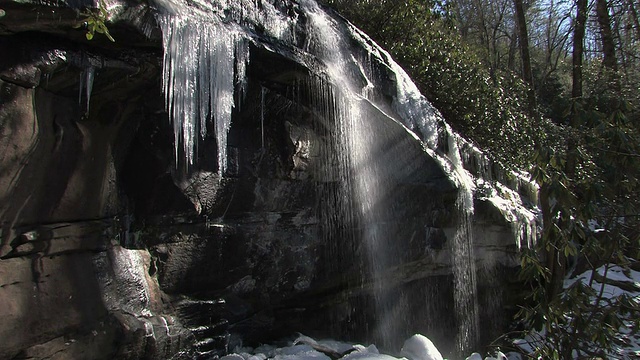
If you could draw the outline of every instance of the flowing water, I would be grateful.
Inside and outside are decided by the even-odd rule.
[[[338,156],[343,173],[339,177],[346,179],[344,191],[352,197],[352,202],[346,202],[352,207],[346,210],[355,221],[358,230],[355,236],[364,242],[367,258],[367,272],[373,279],[373,290],[377,323],[372,325],[375,336],[379,338],[382,346],[390,346],[397,329],[393,321],[396,317],[388,316],[393,295],[386,286],[385,271],[389,266],[388,252],[385,245],[392,234],[386,233],[384,225],[384,210],[380,204],[386,196],[385,192],[394,187],[384,176],[384,170],[379,168],[379,161],[373,158],[376,153],[376,142],[369,138],[376,129],[367,121],[365,105],[366,97],[371,91],[373,86],[366,76],[363,66],[356,61],[347,50],[347,39],[339,30],[339,25],[312,1],[306,1],[305,5],[309,16],[309,33],[312,34],[308,48],[326,64],[328,77],[338,88],[347,90],[340,93],[340,99],[334,120],[343,146]],[[360,88],[353,78],[352,69],[360,70],[356,75],[365,77],[364,87]]]
[[[454,303],[459,327],[456,342],[456,348],[461,354],[470,350],[472,346],[477,343],[479,331],[479,315],[477,293],[476,269],[474,251],[472,218],[474,213],[473,198],[473,191],[474,185],[473,180],[462,165],[459,147],[459,136],[451,135],[449,139],[449,157],[452,161],[457,175],[464,185],[460,188],[456,206],[459,220],[453,242]]]

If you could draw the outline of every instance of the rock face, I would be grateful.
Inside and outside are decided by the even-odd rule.
[[[363,141],[373,155],[371,168],[384,179],[386,195],[378,198],[375,228],[388,235],[380,243],[388,259],[379,273],[370,272],[374,262],[364,242],[370,223],[352,218],[344,209],[353,204],[345,196],[331,118],[319,109],[318,76],[323,73],[322,59],[272,38],[250,19],[241,24],[255,37],[248,44],[249,59],[242,93],[236,92],[226,147],[226,171],[219,171],[220,139],[208,134],[198,142],[195,165],[187,169],[175,156],[174,133],[163,95],[163,44],[152,6],[136,2],[107,4],[115,19],[108,25],[115,44],[98,34],[88,42],[82,29],[73,28],[84,18],[76,13],[82,3],[19,2],[1,0],[0,33],[0,217],[0,358],[114,359],[205,358],[225,352],[228,346],[274,340],[298,331],[312,335],[365,341],[380,340],[390,347],[401,345],[385,338],[391,330],[399,340],[418,332],[428,335],[442,349],[453,349],[459,323],[453,297],[455,258],[450,248],[460,220],[456,203],[461,189],[442,157],[452,145],[443,140],[433,151],[394,118],[391,104],[398,79],[384,63],[371,63],[379,68],[376,100],[362,106],[367,131]],[[506,284],[515,265],[517,237],[504,209],[496,206],[495,193],[476,191],[473,226],[479,309],[484,342],[502,329]],[[262,1],[260,6],[297,18],[300,25],[310,22],[297,2]],[[294,32],[300,45],[311,36],[300,26]],[[389,301],[381,308],[376,296],[382,286]],[[394,318],[392,329],[382,328],[381,317]],[[465,157],[469,169],[480,168],[477,158]]]

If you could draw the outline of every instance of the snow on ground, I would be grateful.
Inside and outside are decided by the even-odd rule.
[[[445,360],[434,344],[425,336],[416,334],[405,341],[398,358],[387,354],[381,354],[375,345],[368,346],[331,340],[316,340],[307,336],[301,335],[287,347],[278,347],[265,345],[255,348],[237,348],[234,353],[220,358],[220,360],[264,360],[268,359],[279,360],[330,360],[334,359],[347,360]],[[486,357],[484,360],[522,360],[521,355],[514,353],[503,354],[499,351],[496,357]],[[483,360],[481,354],[474,353],[465,360]]]
[[[351,360],[445,360],[432,342],[424,336],[417,334],[406,340],[398,358],[387,354],[381,354],[375,345],[364,345],[331,340],[317,340],[301,335],[288,346],[280,347],[265,345],[255,348],[236,348],[232,354],[223,357],[219,360],[330,360],[334,359]],[[609,265],[608,268],[602,267],[595,270],[601,280],[605,275],[608,283],[600,283],[594,279],[592,285],[598,294],[602,290],[603,298],[610,299],[623,295],[627,295],[640,305],[640,271],[628,270],[616,265]],[[629,328],[623,326],[620,330],[620,338],[626,345],[622,348],[615,349],[615,359],[640,359],[640,337],[631,335]],[[532,332],[523,339],[518,339],[513,343],[524,353],[533,353],[536,342],[543,341],[545,333],[541,332]],[[478,353],[471,354],[465,360],[523,360],[525,356],[512,352],[505,354],[499,352],[493,357],[484,357]],[[565,289],[579,281],[587,286],[591,281],[592,271],[588,271],[565,281]]]
[[[596,270],[596,273],[601,276],[606,278],[611,281],[623,283],[627,284],[631,287],[636,287],[639,291],[630,291],[624,290],[617,286],[608,283],[603,284],[595,280],[592,287],[598,292],[600,291],[603,286],[603,299],[612,299],[625,294],[633,298],[640,303],[640,272],[629,269],[627,272],[621,267],[617,265],[610,265],[607,270],[604,265]],[[567,288],[575,283],[575,282],[580,281],[586,286],[588,286],[592,276],[592,271],[589,270],[571,279],[565,280],[564,288]]]
[[[613,300],[621,296],[625,295],[640,305],[640,271],[636,271],[631,269],[625,269],[617,265],[606,265],[595,270],[596,277],[592,279],[594,272],[590,270],[569,279],[565,279],[564,288],[568,288],[579,282],[586,286],[590,284],[597,294],[602,294],[601,300]],[[636,335],[631,335],[631,322],[635,319],[628,319],[625,323],[619,330],[619,338],[625,346],[614,346],[614,354],[610,354],[612,358],[625,360],[640,359],[640,336]],[[544,329],[540,332],[533,331],[523,339],[514,340],[514,344],[525,353],[530,353],[534,351],[535,344],[544,341],[545,333]],[[604,278],[608,279],[603,282],[597,281]],[[594,297],[593,302],[597,301]]]

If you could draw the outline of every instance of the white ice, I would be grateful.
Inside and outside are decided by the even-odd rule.
[[[314,349],[312,345],[333,350],[336,354],[345,354],[338,360],[456,360],[454,359],[445,359],[431,340],[420,334],[415,334],[405,341],[398,357],[381,353],[374,344],[367,346],[334,340],[316,340],[307,336],[301,335],[287,347],[277,347],[269,345],[263,345],[254,349],[245,347],[236,349],[234,353],[220,358],[220,360],[264,360],[268,359],[281,360],[327,360],[331,358],[323,353]],[[471,354],[466,360],[523,360],[522,356],[514,352],[504,353],[499,351],[493,356],[488,356],[484,358],[478,353]]]
[[[629,287],[639,289],[636,291],[629,290],[625,285],[626,290],[607,282],[603,283],[599,282],[597,278],[592,278],[594,272],[590,270],[583,273],[573,278],[566,279],[564,283],[565,288],[573,286],[579,281],[585,286],[591,285],[593,289],[598,296],[591,299],[594,303],[598,301],[600,305],[605,306],[608,301],[613,300],[621,296],[628,296],[633,301],[640,304],[640,272],[630,269],[624,269],[617,265],[610,264],[596,269],[595,273],[612,281],[626,283]],[[640,354],[640,339],[636,336],[630,336],[629,323],[632,319],[626,319],[624,324],[619,330],[618,339],[622,341],[625,345],[614,345],[615,358],[626,360],[637,359]],[[516,339],[513,343],[525,353],[532,353],[540,342],[544,342],[546,332],[543,328],[542,331],[532,331],[523,339]],[[566,316],[573,316],[569,312]]]
[[[417,334],[406,340],[403,346],[400,354],[410,360],[444,360],[441,354],[432,342],[427,337]]]

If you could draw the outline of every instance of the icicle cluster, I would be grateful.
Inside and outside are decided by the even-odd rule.
[[[537,202],[538,186],[530,180],[528,174],[506,170],[501,164],[491,161],[487,155],[467,141],[457,135],[464,168],[468,170],[474,178],[477,197],[491,202],[501,213],[510,224],[519,249],[524,247],[531,248],[537,240],[537,225],[539,221],[535,206]]]
[[[235,104],[243,97],[246,85],[246,69],[249,59],[249,44],[256,28],[265,34],[286,42],[296,42],[292,24],[297,20],[268,2],[245,0],[192,1],[188,3],[180,0],[154,0],[155,5],[161,13],[156,17],[163,33],[164,56],[163,63],[163,87],[167,109],[174,128],[176,160],[184,159],[185,167],[189,168],[197,162],[197,148],[199,139],[213,133],[217,142],[219,174],[224,174],[227,164],[227,137]]]
[[[163,87],[168,112],[173,123],[176,147],[175,152],[176,159],[183,155],[188,166],[194,165],[197,155],[198,137],[205,138],[211,123],[215,134],[218,153],[218,168],[220,173],[224,173],[226,166],[227,133],[230,127],[234,101],[236,58],[243,62],[237,66],[237,77],[243,81],[247,57],[242,47],[247,45],[239,34],[220,22],[205,22],[195,21],[185,16],[160,16],[159,22],[163,32],[163,44],[165,49],[163,65],[164,74]]]

